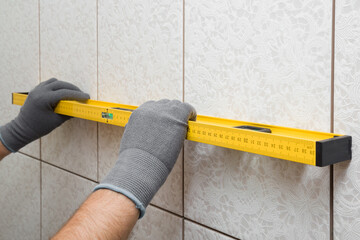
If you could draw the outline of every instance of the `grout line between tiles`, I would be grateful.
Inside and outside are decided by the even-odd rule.
[[[149,204],[149,205],[158,209],[164,211],[168,213],[176,216],[180,218],[185,218],[177,213],[171,211],[159,206],[152,203]]]
[[[183,7],[182,11],[183,19],[182,17],[183,22],[182,31],[182,58],[182,99],[184,103],[185,101],[185,0],[183,0],[182,3]],[[185,174],[185,145],[183,145],[182,154],[182,240],[185,240],[185,218],[184,220],[185,214],[185,187],[185,182],[184,178]]]
[[[97,74],[97,101],[99,97],[99,90],[98,92],[99,86],[99,72],[98,68],[99,70],[98,51],[98,45],[99,47],[98,40],[98,0],[96,0],[96,58]]]
[[[183,43],[182,50],[182,73],[183,71],[182,78],[182,97],[183,103],[185,100],[185,0],[183,0],[183,25],[182,32],[183,36],[182,38],[183,40],[182,45]]]
[[[96,178],[98,182],[100,181],[99,176],[99,123],[97,123],[97,141],[96,139],[97,143],[97,154],[96,152],[97,158],[97,176]]]
[[[57,168],[64,171],[72,174],[82,178],[90,181],[95,183],[99,183],[99,182],[84,176],[79,174],[66,169],[59,166],[53,164],[44,160],[42,160],[40,159],[25,153],[19,151],[18,153],[19,153],[26,156],[38,161],[39,161],[43,163],[45,163],[49,165]]]
[[[39,73],[39,83],[41,83],[41,54],[41,40],[40,36],[41,38],[40,32],[41,28],[40,19],[40,0],[38,0],[38,46],[39,62],[38,61],[39,65],[38,67],[39,67],[38,71],[39,69],[38,75]]]
[[[19,151],[18,153],[19,153],[26,156],[38,161],[39,161],[43,163],[45,163],[49,165],[57,168],[64,171],[72,174],[82,178],[90,181],[95,183],[99,183],[99,182],[84,176],[79,174],[66,169],[59,166],[53,164],[44,160],[42,160],[40,159],[25,153]]]
[[[40,239],[42,239],[42,163],[40,160]]]
[[[41,160],[42,162],[54,167],[64,171],[71,174],[75,175],[86,180],[90,181],[94,183],[98,183],[98,181],[96,181],[87,177],[83,176],[79,174],[63,168],[55,165],[46,161],[42,160]]]
[[[42,160],[41,162],[42,154],[41,148],[42,146],[42,138],[40,138],[39,141],[39,149],[40,167],[40,210],[40,231],[39,236],[40,234],[40,239],[42,239],[42,197]],[[41,83],[41,40],[41,33],[40,14],[40,0],[38,0],[38,56],[39,62],[38,69],[39,83]]]
[[[209,230],[213,231],[217,233],[225,236],[235,240],[240,240],[242,239],[238,238],[232,236],[228,234],[215,229],[200,223],[190,219],[186,218],[185,219],[185,220],[197,225],[198,225]]]
[[[334,87],[335,79],[335,14],[336,0],[332,0],[332,21],[331,42],[331,95],[330,104],[331,108],[330,119],[330,130],[333,134],[334,130],[334,97],[335,85]],[[330,187],[329,185],[330,191],[330,215],[330,228],[330,240],[334,240],[334,167],[332,164],[330,167]]]
[[[23,152],[19,151],[17,153],[24,155],[38,161],[41,161],[39,158],[35,157]]]
[[[169,214],[173,215],[177,217],[182,218],[183,222],[188,221],[192,223],[196,224],[209,230],[216,232],[220,234],[228,237],[235,240],[242,240],[238,238],[237,238],[226,233],[210,227],[201,223],[195,221],[186,217],[184,217],[178,214],[163,208],[159,206],[155,205],[152,203],[149,204],[149,205],[165,212]],[[184,230],[184,226],[183,224],[183,228]]]
[[[332,34],[331,39],[332,37],[331,44],[331,101],[331,107],[330,126],[330,130],[333,134],[334,130],[334,91],[335,75],[334,77],[335,71],[335,0],[333,0],[332,15]]]
[[[38,44],[39,58],[39,83],[41,83],[41,61],[40,36],[40,0],[38,0],[38,36],[39,46]],[[42,239],[42,163],[40,159],[40,239]],[[41,149],[42,140],[40,137],[39,142],[39,156],[41,160],[41,156],[42,158]]]
[[[97,55],[96,59],[97,63],[96,62],[97,68],[97,99],[98,101],[99,91],[99,70],[98,65],[99,67],[98,60],[98,0],[96,0],[96,57]],[[99,178],[99,123],[97,123],[97,159],[97,181],[101,180]]]

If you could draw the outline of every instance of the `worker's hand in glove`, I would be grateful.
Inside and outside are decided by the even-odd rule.
[[[85,100],[89,99],[89,95],[83,92],[77,87],[75,85],[52,78],[36,86],[29,94],[17,117],[13,120],[0,128],[0,139],[5,147],[12,152],[16,152],[29,143],[47,134],[70,118],[70,117],[54,113],[54,110],[57,104],[60,100]]]
[[[109,189],[122,194],[126,196],[135,203],[136,207],[140,210],[140,218],[144,215],[145,209],[166,179],[173,167],[179,154],[186,136],[188,124],[188,120],[196,120],[196,113],[194,109],[191,105],[175,100],[161,100],[157,102],[151,101],[145,103],[133,112],[126,126],[121,143],[118,161],[105,178],[95,189]]]

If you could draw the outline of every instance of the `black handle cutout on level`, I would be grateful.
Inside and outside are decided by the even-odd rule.
[[[133,112],[135,110],[123,108],[113,107],[115,108],[111,108],[113,109],[120,110]]]
[[[235,126],[234,128],[244,129],[256,131],[261,132],[267,133],[271,133],[271,129],[258,127],[246,125],[242,125],[240,126]]]

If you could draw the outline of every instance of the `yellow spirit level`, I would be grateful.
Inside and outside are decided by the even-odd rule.
[[[187,140],[194,141],[257,154],[317,166],[324,166],[351,159],[351,147],[352,141],[351,136],[282,127],[262,124],[197,115],[197,120],[188,122],[189,126],[187,136]],[[131,114],[137,107],[135,106],[90,100],[84,102],[61,100],[54,110],[56,113],[89,120],[110,124],[124,127],[128,121]],[[27,97],[27,93],[12,93],[12,103],[18,105],[23,105]]]

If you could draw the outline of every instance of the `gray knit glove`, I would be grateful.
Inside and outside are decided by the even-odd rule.
[[[140,219],[145,213],[145,209],[164,182],[172,169],[176,161],[182,147],[187,132],[188,120],[196,120],[196,113],[194,109],[191,105],[175,100],[172,101],[163,99],[157,102],[151,101],[143,104],[131,114],[121,141],[119,157],[117,162],[113,168],[104,179],[95,189],[109,189],[120,193],[126,196],[135,203],[136,207],[140,210]]]
[[[72,84],[52,78],[36,86],[29,94],[17,117],[13,120],[0,128],[0,140],[7,149],[12,152],[16,152],[29,143],[47,134],[67,120],[71,118],[70,117],[54,113],[54,109],[60,100],[85,100],[89,99],[89,95],[83,92],[77,87]]]

